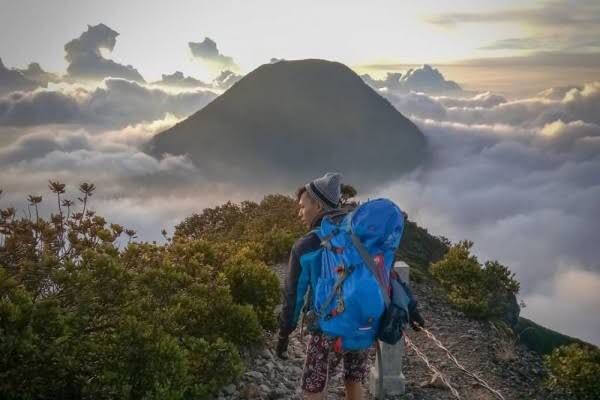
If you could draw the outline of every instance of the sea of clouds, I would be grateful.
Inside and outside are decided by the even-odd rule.
[[[475,242],[475,251],[481,260],[496,259],[512,268],[521,284],[520,298],[527,304],[521,314],[560,331],[599,344],[600,340],[600,249],[598,245],[600,213],[600,82],[593,82],[580,87],[551,88],[533,97],[510,101],[489,92],[467,97],[434,96],[421,93],[400,94],[387,91],[383,93],[402,113],[410,117],[428,137],[434,156],[432,163],[378,191],[372,196],[387,196],[397,201],[414,219],[434,233],[446,236],[452,240],[470,239]]]

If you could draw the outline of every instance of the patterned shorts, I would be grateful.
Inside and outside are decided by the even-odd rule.
[[[323,391],[327,385],[328,371],[331,373],[343,357],[344,377],[345,382],[359,382],[364,384],[367,376],[367,370],[368,350],[358,351],[348,351],[341,353],[333,352],[332,348],[335,341],[319,333],[314,333],[310,338],[308,345],[307,352],[302,379],[302,389],[307,392],[312,393],[319,393]]]

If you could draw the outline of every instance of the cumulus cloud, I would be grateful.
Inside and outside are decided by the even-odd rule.
[[[15,69],[10,69],[5,66],[0,57],[0,95],[10,92],[20,90],[32,90],[40,86],[40,83],[24,75],[23,71]]]
[[[213,87],[223,90],[227,90],[237,82],[243,78],[243,76],[228,70],[221,72],[213,81]]]
[[[561,88],[545,91],[536,98],[510,101],[487,93],[470,98],[429,97],[423,94],[412,93],[401,98],[389,97],[397,107],[407,113],[426,135],[432,148],[433,158],[431,164],[389,186],[367,196],[390,196],[414,219],[434,233],[444,235],[455,241],[467,238],[475,241],[475,250],[482,260],[498,259],[515,271],[522,285],[521,296],[529,306],[522,312],[537,322],[571,335],[600,343],[600,331],[594,318],[578,318],[565,311],[581,309],[594,310],[600,306],[598,292],[584,284],[577,290],[580,280],[585,279],[597,286],[600,281],[600,250],[595,243],[600,231],[595,221],[600,220],[600,125],[597,115],[599,102],[597,97],[598,83],[590,83],[578,88]],[[570,288],[563,290],[561,285],[565,280]]]
[[[140,82],[144,82],[144,79],[136,69],[130,65],[123,65],[109,59],[104,58],[101,53],[101,49],[112,51],[116,44],[116,38],[120,34],[102,23],[94,26],[88,25],[88,30],[81,34],[79,38],[74,39],[67,43],[64,47],[66,53],[65,57],[69,64],[67,68],[68,77],[77,79],[101,80],[107,77],[123,78],[129,80]]]
[[[26,78],[38,83],[41,87],[47,87],[49,83],[55,83],[60,82],[61,78],[57,75],[43,70],[39,63],[32,62],[34,63],[30,63],[26,69],[21,69],[19,70]]]
[[[439,102],[433,98],[422,93],[411,92],[407,94],[402,94],[400,95],[387,90],[388,89],[381,89],[380,94],[384,95],[402,114],[409,116],[414,116],[422,118],[430,118],[440,120],[446,119],[446,108]]]
[[[463,89],[454,81],[446,80],[439,70],[428,65],[424,65],[421,67],[407,70],[405,73],[387,73],[385,79],[381,80],[374,79],[367,74],[361,76],[365,82],[376,89],[385,89],[392,92],[402,92],[406,93],[411,91],[431,93],[459,92]]]
[[[489,92],[477,93],[472,97],[454,97],[444,96],[434,97],[432,98],[445,107],[468,107],[472,108],[477,107],[490,108],[507,102],[506,98],[500,95]]]
[[[239,69],[232,57],[226,56],[220,53],[218,49],[215,41],[207,37],[201,42],[189,42],[188,44],[193,56],[201,60],[217,70],[237,70]]]
[[[168,112],[172,113],[180,117],[186,116],[200,109],[217,96],[212,92],[199,90],[171,93],[158,89],[148,88],[140,84],[122,79],[109,78],[104,80],[102,85],[91,91],[77,86],[64,91],[56,90],[38,90],[31,92],[15,92],[6,97],[0,99],[0,125],[38,125],[52,123],[94,124],[109,126],[122,126],[141,121],[150,121],[161,118]]]
[[[159,81],[153,82],[154,85],[175,87],[192,88],[209,88],[213,86],[202,81],[189,76],[185,76],[181,71],[177,71],[172,74],[162,74],[162,79]]]
[[[564,122],[582,121],[600,126],[600,82],[591,82],[580,87],[556,88],[543,91],[535,97],[507,101],[504,97],[488,93],[482,93],[472,97],[466,97],[456,98],[443,96],[439,97],[413,93],[405,94],[400,94],[380,89],[381,94],[389,99],[391,103],[403,113],[417,117],[457,122],[468,125],[478,124],[520,126],[525,127],[542,127],[550,123],[560,120]]]
[[[586,84],[581,88],[573,88],[567,91],[561,99],[555,99],[546,97],[532,98],[507,102],[488,108],[477,108],[459,107],[448,109],[447,117],[451,120],[466,123],[484,123],[488,124],[501,123],[513,125],[540,126],[559,120],[567,122],[580,120],[591,123],[600,124],[600,81]]]
[[[372,78],[369,74],[365,74],[361,76],[366,83],[374,88],[379,89],[387,88],[389,90],[401,90],[400,80],[404,74],[395,72],[393,73],[388,72],[384,79],[379,80]]]
[[[59,179],[72,182],[88,179],[107,188],[103,195],[116,195],[132,185],[138,185],[138,193],[158,192],[158,189],[168,188],[176,181],[178,185],[202,182],[201,174],[187,157],[167,155],[159,159],[150,156],[139,149],[155,134],[177,123],[180,119],[168,114],[164,119],[151,122],[127,126],[123,129],[93,133],[81,128],[74,130],[68,127],[50,127],[36,128],[23,135],[12,143],[0,149],[0,178],[6,193],[12,192],[22,195],[25,190],[38,191],[44,187],[43,182],[49,179]],[[28,176],[27,180],[23,181],[22,176]]]

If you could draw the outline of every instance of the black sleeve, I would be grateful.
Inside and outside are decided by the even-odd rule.
[[[280,317],[279,326],[280,336],[288,336],[296,327],[294,320],[294,316],[296,301],[297,285],[301,269],[296,243],[292,248],[288,264],[288,273],[285,282],[283,297],[283,305]]]

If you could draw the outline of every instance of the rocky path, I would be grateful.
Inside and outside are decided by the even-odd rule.
[[[543,374],[541,357],[523,348],[487,322],[471,320],[451,308],[431,284],[421,283],[412,287],[429,330],[447,347],[466,368],[477,373],[492,387],[500,391],[506,400],[515,399],[563,399],[541,389],[540,384]],[[246,372],[239,380],[225,387],[216,399],[221,400],[256,399],[301,399],[300,382],[308,336],[301,339],[298,328],[290,338],[289,360],[281,360],[274,355],[276,337],[268,338],[267,347],[259,352],[245,355],[248,365]],[[409,331],[409,337],[458,390],[462,399],[471,400],[490,400],[496,398],[472,379],[461,372],[432,341],[422,333]],[[406,350],[403,360],[403,371],[406,377],[407,389],[405,395],[388,399],[441,400],[456,398],[411,350]],[[327,399],[344,399],[344,394],[341,362],[330,379]],[[285,264],[274,267],[282,280],[285,276]],[[375,360],[375,349],[370,349],[370,368]],[[365,399],[370,398],[365,384]]]

